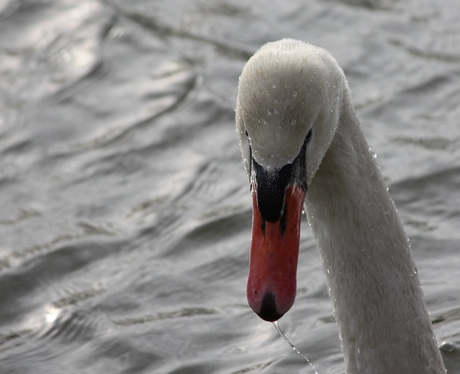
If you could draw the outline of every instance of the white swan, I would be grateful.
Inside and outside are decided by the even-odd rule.
[[[323,49],[298,41],[286,39],[265,45],[246,63],[239,81],[236,114],[237,127],[244,164],[249,176],[253,199],[253,228],[247,294],[250,306],[261,318],[271,321],[277,320],[293,305],[296,287],[296,272],[299,241],[300,219],[303,203],[320,252],[339,330],[348,373],[399,374],[446,373],[424,301],[420,283],[404,230],[352,107],[350,93],[344,73],[330,54]]]

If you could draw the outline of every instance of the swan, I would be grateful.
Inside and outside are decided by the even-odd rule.
[[[446,372],[434,334],[408,240],[394,205],[363,133],[351,102],[351,95],[344,73],[334,58],[324,49],[296,40],[285,39],[263,45],[247,62],[239,79],[236,106],[236,125],[244,165],[249,178],[253,207],[252,230],[247,296],[250,307],[264,320],[275,321],[284,315],[294,303],[301,213],[305,209],[321,258],[339,332],[347,373],[417,374]]]

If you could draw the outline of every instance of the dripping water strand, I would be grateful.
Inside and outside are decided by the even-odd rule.
[[[289,340],[282,331],[278,323],[278,321],[274,321],[276,322],[272,322],[278,332],[289,345],[292,349],[294,351],[305,359],[310,366],[314,372],[315,374],[319,374],[318,373],[315,367],[310,360],[295,347]]]

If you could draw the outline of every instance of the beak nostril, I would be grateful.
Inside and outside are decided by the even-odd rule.
[[[261,221],[260,226],[263,233],[264,235],[265,233],[266,223],[265,219],[262,218]]]

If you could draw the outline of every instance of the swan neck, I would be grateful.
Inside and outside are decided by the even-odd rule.
[[[340,334],[348,373],[445,373],[444,368],[424,301],[419,280],[406,235],[376,163],[362,132],[354,111],[345,97],[339,125],[334,138],[317,172],[308,187],[305,206],[310,224],[317,241]]]

